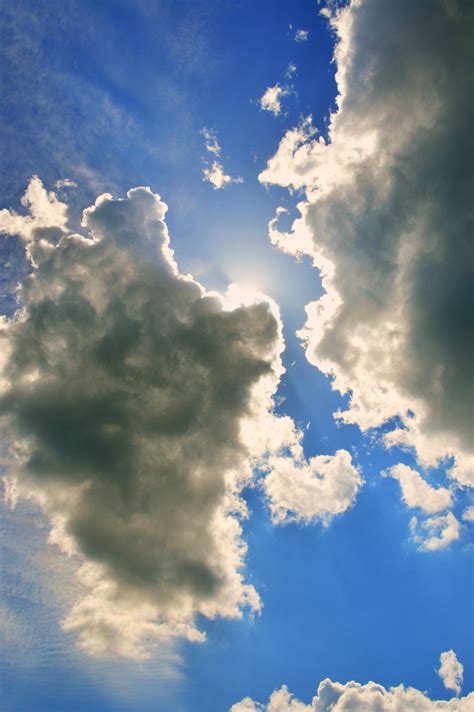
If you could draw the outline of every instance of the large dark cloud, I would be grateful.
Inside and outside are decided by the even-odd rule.
[[[287,133],[260,179],[264,182],[305,189],[305,198],[299,206],[302,214],[290,234],[279,233],[275,221],[272,226],[272,239],[289,252],[311,253],[323,275],[327,295],[309,307],[307,328],[303,335],[308,344],[308,357],[324,371],[333,375],[335,387],[353,393],[349,410],[341,414],[346,421],[358,423],[363,429],[377,426],[399,414],[406,426],[389,437],[387,442],[416,447],[421,464],[428,465],[447,455],[458,457],[452,475],[462,483],[472,482],[472,423],[474,395],[471,365],[473,361],[472,184],[471,172],[473,107],[471,99],[472,3],[460,1],[404,2],[381,3],[377,0],[358,0],[329,16],[338,41],[335,53],[339,94],[337,109],[331,118],[328,141],[316,137],[309,122]]]
[[[15,463],[6,480],[10,500],[19,494],[37,499],[53,522],[51,540],[81,560],[80,578],[89,593],[78,601],[65,621],[65,628],[79,630],[81,646],[93,654],[143,655],[146,639],[176,636],[203,637],[194,625],[195,614],[239,616],[244,606],[256,611],[261,605],[256,591],[243,580],[245,548],[238,519],[246,513],[240,490],[252,479],[255,465],[272,476],[273,490],[268,492],[271,508],[282,506],[278,483],[285,473],[307,472],[300,437],[291,419],[273,414],[273,397],[283,370],[280,357],[283,346],[278,309],[269,299],[241,293],[234,285],[225,297],[205,291],[191,276],[180,275],[174,262],[165,221],[166,205],[147,188],[132,189],[122,201],[103,194],[84,214],[82,226],[87,237],[67,232],[67,208],[34,177],[27,194],[30,217],[3,210],[0,214],[0,230],[22,234],[33,269],[18,289],[23,311],[5,324],[1,333],[5,355],[0,408]],[[353,502],[361,481],[348,454],[341,450],[334,458],[326,457],[319,470],[327,468],[325,498],[313,503],[311,512],[300,510],[306,490],[314,489],[309,470],[290,500],[296,518],[325,517],[345,511]],[[291,488],[291,478],[286,475],[285,495]],[[343,458],[344,468],[338,473],[338,459]]]
[[[431,700],[425,693],[413,688],[400,685],[388,689],[381,685],[373,682],[362,684],[352,681],[342,684],[326,678],[319,684],[317,692],[309,704],[305,704],[291,694],[286,686],[274,691],[267,704],[261,704],[247,697],[232,706],[228,712],[391,712],[395,711],[400,712],[434,712],[443,710],[447,712],[470,712],[474,701],[474,692],[460,699],[442,700]]]
[[[123,201],[104,196],[85,213],[84,224],[94,238],[66,235],[55,247],[36,236],[29,249],[37,266],[33,275],[25,280],[20,291],[24,312],[5,332],[9,355],[3,374],[7,384],[0,400],[0,407],[13,441],[23,480],[41,491],[50,514],[62,517],[63,534],[88,560],[100,565],[102,574],[115,583],[115,591],[156,605],[160,614],[187,619],[196,611],[236,616],[241,605],[258,606],[256,593],[244,584],[239,570],[244,550],[237,521],[230,515],[232,505],[229,487],[233,471],[242,471],[248,454],[240,436],[240,420],[249,413],[253,387],[264,374],[271,374],[279,340],[279,323],[267,302],[226,309],[220,296],[206,294],[196,282],[178,274],[170,253],[164,217],[166,206],[147,189],[135,189]],[[56,491],[70,493],[70,502],[55,503]]]

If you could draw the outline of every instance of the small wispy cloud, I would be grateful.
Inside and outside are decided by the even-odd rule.
[[[309,36],[309,32],[308,30],[298,29],[295,34],[294,39],[296,42],[301,43],[307,41]]]
[[[222,162],[218,160],[221,156],[221,147],[218,141],[216,131],[212,129],[203,128],[201,132],[205,141],[205,147],[207,151],[217,157],[213,160],[211,165],[206,164],[203,170],[203,180],[211,183],[216,191],[221,189],[232,183],[243,183],[243,178],[239,176],[235,177],[226,174]]]
[[[66,179],[60,179],[56,181],[55,186],[56,189],[72,188],[76,188],[77,187],[77,183],[69,178],[64,178]]]

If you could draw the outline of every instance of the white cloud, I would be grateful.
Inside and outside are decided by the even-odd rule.
[[[352,463],[350,454],[345,450],[338,450],[334,456],[319,456],[310,458],[308,462],[297,463],[292,459],[276,456],[270,457],[268,463],[271,471],[264,481],[264,486],[269,502],[273,521],[278,524],[294,521],[310,522],[317,519],[329,522],[332,516],[345,512],[354,502],[358,491],[363,481],[357,469]]]
[[[469,712],[473,709],[474,693],[460,699],[432,701],[426,694],[413,688],[401,685],[387,689],[371,681],[364,685],[351,681],[345,684],[334,682],[327,678],[320,683],[316,694],[310,703],[306,704],[294,697],[285,685],[273,692],[268,702],[262,704],[247,697],[232,706],[228,712],[393,712],[433,712],[443,710],[447,712]]]
[[[309,32],[310,31],[306,30],[300,29],[301,30],[297,30],[295,34],[294,39],[296,42],[300,43],[304,42],[308,40]]]
[[[0,209],[0,233],[13,234],[18,234],[27,240],[31,239],[35,231],[43,229],[54,228],[60,231],[65,231],[67,223],[67,205],[59,200],[53,191],[46,191],[38,176],[33,176],[21,201],[22,206],[28,209],[30,215],[21,215],[12,210]]]
[[[204,167],[203,172],[203,180],[211,183],[216,190],[221,189],[232,183],[243,183],[243,179],[240,177],[232,177],[225,173],[223,166],[218,160],[212,162],[213,165]]]
[[[452,496],[450,490],[442,487],[436,488],[432,487],[422,478],[418,472],[401,463],[394,466],[382,474],[393,478],[399,481],[402,497],[407,506],[413,508],[418,507],[424,512],[430,514],[438,512],[449,508],[452,503]]]
[[[474,522],[474,506],[470,505],[472,506],[467,507],[463,513],[462,517],[464,521],[473,522]]]
[[[204,128],[201,132],[205,140],[205,147],[207,151],[214,155],[216,159],[212,161],[212,165],[206,165],[203,169],[203,180],[211,183],[216,190],[221,189],[232,183],[243,183],[242,177],[232,177],[225,173],[222,163],[218,159],[221,155],[221,147],[217,139],[217,133],[211,129]]]
[[[420,549],[427,551],[435,551],[446,548],[453,542],[460,538],[461,527],[458,521],[452,512],[448,512],[447,514],[429,518],[423,521],[419,521],[415,515],[410,521],[410,528],[413,541],[419,545]]]
[[[448,456],[457,459],[449,474],[460,485],[473,484],[471,422],[474,383],[469,372],[473,360],[472,297],[472,269],[469,220],[470,203],[468,154],[472,139],[469,98],[464,81],[471,62],[470,10],[464,3],[381,3],[377,0],[360,0],[338,9],[324,11],[338,39],[335,54],[338,91],[337,108],[331,116],[327,141],[318,135],[309,118],[283,136],[277,151],[259,177],[263,183],[303,189],[304,195],[298,206],[301,215],[289,233],[278,229],[278,214],[270,224],[271,242],[290,254],[310,254],[321,275],[325,294],[307,307],[307,326],[300,332],[310,361],[333,378],[333,387],[351,396],[348,409],[335,414],[343,422],[358,424],[363,430],[377,427],[398,416],[403,425],[385,436],[386,445],[414,449],[422,467],[435,465]]]
[[[462,689],[464,668],[457,658],[456,654],[453,650],[449,650],[440,654],[440,666],[438,670],[438,673],[446,689],[453,690],[458,695],[460,694]]]
[[[270,112],[277,116],[281,113],[281,101],[284,96],[288,94],[288,89],[281,86],[278,83],[273,86],[267,88],[265,92],[260,99],[259,102],[262,109]]]
[[[295,74],[297,70],[297,66],[294,62],[289,62],[285,77],[290,78]]]
[[[1,323],[2,359],[0,410],[9,449],[6,494],[13,507],[19,497],[35,499],[51,520],[50,542],[82,562],[78,575],[84,595],[78,599],[63,622],[64,629],[77,632],[80,648],[93,655],[142,657],[178,636],[200,641],[204,635],[195,626],[195,615],[241,617],[243,609],[258,611],[261,604],[256,590],[244,580],[245,546],[240,521],[247,513],[240,491],[262,471],[271,478],[274,465],[286,472],[309,472],[301,443],[303,435],[289,417],[275,416],[273,399],[283,370],[280,355],[284,347],[278,308],[269,298],[231,286],[225,296],[207,291],[190,276],[180,274],[173,257],[165,217],[167,205],[148,188],[135,188],[119,201],[104,193],[83,214],[84,235],[52,233],[32,226],[41,211],[3,230],[22,230],[32,262],[32,274],[24,279],[19,290],[22,308],[16,317]],[[341,511],[349,494],[329,470],[320,491],[326,498],[317,510]],[[305,483],[312,498],[314,485],[308,474],[303,482],[294,482],[299,498]],[[61,226],[66,212],[51,200]]]

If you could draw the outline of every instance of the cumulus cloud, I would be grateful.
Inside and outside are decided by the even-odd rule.
[[[452,650],[444,652],[440,654],[440,666],[438,670],[438,673],[446,689],[453,690],[458,696],[461,692],[463,680],[464,667],[457,658],[456,653]]]
[[[224,172],[223,165],[219,159],[221,155],[221,147],[218,141],[216,132],[211,129],[204,128],[201,132],[205,141],[205,149],[216,157],[212,162],[210,166],[206,165],[203,169],[203,180],[211,183],[216,190],[221,189],[232,183],[243,183],[242,177],[232,177]]]
[[[309,522],[320,519],[328,523],[333,516],[346,511],[354,502],[358,491],[363,481],[357,469],[352,463],[350,454],[345,450],[339,450],[332,456],[319,456],[311,458],[306,462],[299,463],[292,459],[276,456],[270,457],[268,461],[270,472],[264,481],[264,488],[268,498],[274,523],[280,524],[295,521]]]
[[[308,30],[298,29],[295,34],[294,39],[297,43],[301,43],[307,41],[309,36],[309,32]]]
[[[310,254],[322,278],[325,294],[307,307],[307,326],[300,332],[310,361],[333,379],[333,387],[350,395],[349,407],[336,415],[341,420],[367,430],[398,419],[399,426],[386,435],[386,445],[414,449],[422,467],[434,466],[447,457],[455,459],[449,475],[460,485],[473,484],[472,451],[473,355],[470,162],[468,157],[472,150],[472,104],[466,84],[471,60],[472,5],[461,2],[403,3],[382,4],[376,0],[356,0],[345,7],[324,10],[337,38],[336,53],[338,97],[336,111],[331,115],[327,139],[317,134],[310,117],[284,135],[277,150],[260,176],[260,182],[303,190],[299,217],[289,232],[278,230],[278,214],[270,224],[270,238],[279,248],[291,254]]]
[[[460,539],[461,527],[457,519],[452,512],[448,512],[447,514],[429,518],[420,522],[415,515],[410,521],[410,528],[412,540],[419,545],[419,549],[427,551],[435,551],[446,548],[453,542]]]
[[[280,115],[282,107],[281,102],[282,98],[289,93],[287,88],[280,86],[277,82],[274,86],[268,87],[260,99],[259,102],[261,109],[271,112],[276,116]]]
[[[452,503],[452,496],[449,489],[441,487],[435,488],[430,485],[421,477],[419,473],[412,468],[400,463],[381,474],[394,478],[399,482],[403,499],[407,506],[413,508],[419,508],[425,513],[430,514],[438,512],[449,508]]]
[[[391,712],[414,712],[434,712],[440,710],[455,712],[470,712],[474,703],[474,692],[460,699],[434,701],[428,698],[426,694],[413,688],[401,685],[388,689],[373,682],[362,685],[353,681],[343,684],[326,679],[320,683],[316,694],[310,703],[306,704],[294,697],[285,685],[273,692],[270,697],[268,703],[259,703],[247,697],[232,706],[228,712]]]
[[[22,309],[11,321],[3,321],[0,336],[4,361],[1,372],[0,410],[12,461],[6,481],[6,495],[13,506],[18,497],[30,497],[39,502],[52,522],[50,541],[81,562],[79,580],[85,591],[62,624],[78,634],[80,647],[94,655],[145,656],[149,647],[177,636],[201,641],[204,635],[195,627],[195,615],[241,617],[243,609],[258,611],[261,604],[256,590],[244,580],[245,547],[240,521],[247,513],[240,494],[257,469],[271,475],[273,466],[285,468],[287,459],[305,469],[302,435],[290,418],[273,414],[273,398],[283,371],[280,355],[283,348],[282,329],[276,304],[262,295],[250,295],[231,285],[226,296],[208,292],[189,275],[181,275],[174,260],[165,219],[167,205],[147,188],[135,188],[119,201],[104,193],[83,213],[83,235],[45,230],[44,211],[31,209],[32,215],[13,225],[6,219],[2,226],[3,232],[22,230],[33,270],[18,288]],[[54,206],[63,232],[65,212],[34,178],[34,188]],[[326,493],[325,506],[335,509]]]

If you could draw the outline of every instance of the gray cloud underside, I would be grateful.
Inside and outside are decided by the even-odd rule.
[[[299,206],[303,215],[289,235],[274,229],[272,239],[289,252],[310,252],[325,276],[325,287],[336,302],[310,305],[307,331],[308,355],[321,369],[336,376],[335,386],[352,392],[351,409],[342,416],[365,427],[375,426],[395,415],[401,415],[410,432],[392,439],[417,447],[422,462],[431,464],[444,454],[459,455],[458,481],[473,481],[465,459],[472,451],[473,358],[472,185],[471,173],[473,106],[471,99],[472,4],[467,2],[384,2],[364,0],[336,13],[331,20],[339,41],[336,51],[339,98],[337,111],[332,115],[328,143],[313,137],[307,123],[287,134],[259,180],[304,189],[307,197]],[[416,413],[413,421],[406,413],[411,409]]]

